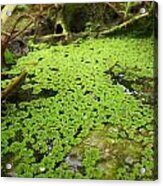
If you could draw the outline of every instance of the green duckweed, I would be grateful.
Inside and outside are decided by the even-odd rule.
[[[153,49],[154,45],[153,38],[114,37],[102,39],[89,39],[81,41],[80,44],[70,44],[66,46],[50,46],[45,44],[33,45],[34,50],[27,55],[18,59],[17,64],[10,69],[5,71],[6,74],[15,76],[21,73],[22,69],[27,69],[28,75],[25,81],[15,94],[10,97],[2,106],[2,176],[30,177],[71,178],[110,179],[153,180],[154,162],[154,129],[155,127],[153,106],[150,101],[153,97],[154,80],[153,79]],[[74,150],[80,155],[75,162],[80,162],[78,167],[69,163],[65,160]],[[2,81],[2,88],[5,88],[9,82],[9,78]],[[6,171],[6,163],[13,165],[10,169]],[[146,82],[146,91],[140,82]]]

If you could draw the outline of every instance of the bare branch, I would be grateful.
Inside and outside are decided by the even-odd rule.
[[[128,25],[135,21],[140,19],[144,17],[146,17],[150,14],[147,12],[146,13],[133,17],[130,19],[126,21],[121,24],[114,27],[109,30],[104,30],[106,31],[100,32],[99,36],[100,35],[106,35],[111,33]]]

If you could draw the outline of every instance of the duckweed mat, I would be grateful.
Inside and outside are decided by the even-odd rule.
[[[51,46],[47,44],[29,44],[33,49],[28,55],[18,59],[17,64],[10,69],[4,71],[8,79],[2,80],[2,88],[5,88],[10,82],[12,78],[20,74],[25,68],[28,73],[26,79],[15,93],[10,96],[7,100],[2,102],[2,176],[9,177],[60,178],[114,179],[137,180],[154,180],[156,175],[155,152],[156,147],[154,141],[157,122],[155,115],[155,110],[156,102],[154,92],[155,85],[154,62],[154,41],[153,37],[136,38],[128,36],[124,37],[113,37],[101,39],[91,39],[81,40],[65,46],[61,45],[55,46]]]

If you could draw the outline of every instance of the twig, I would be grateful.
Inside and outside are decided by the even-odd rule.
[[[128,25],[135,21],[140,19],[144,17],[146,17],[150,14],[147,12],[146,13],[136,16],[126,21],[121,24],[114,27],[108,30],[106,30],[102,32],[99,33],[99,35],[106,35],[111,33]]]
[[[126,20],[130,6],[131,2],[127,2],[126,9],[124,13],[124,20]]]
[[[42,42],[46,42],[51,40],[58,39],[65,37],[66,39],[67,34],[52,34],[48,35],[45,35],[40,37],[30,36],[27,38],[34,39],[35,39]]]
[[[2,35],[8,36],[8,38],[11,34],[9,32],[1,31]]]
[[[33,22],[34,20],[34,19],[31,15],[25,14],[21,16],[16,20],[16,21],[11,31],[11,35],[12,35],[18,23],[24,18],[28,18],[32,19]]]
[[[32,19],[33,22],[34,18],[31,16],[27,14],[23,14],[25,15],[20,16],[16,21],[14,25],[11,30],[10,35],[6,35],[6,36],[3,42],[2,43],[1,52],[1,56],[3,56],[6,49],[11,38],[13,40],[15,38],[25,30],[26,28],[17,33],[14,37],[13,34],[18,23],[24,18],[28,18]]]
[[[26,26],[16,34],[12,37],[11,36],[11,40],[15,39],[15,38],[25,31],[33,22],[34,21],[30,21],[28,25],[27,23],[27,26]]]

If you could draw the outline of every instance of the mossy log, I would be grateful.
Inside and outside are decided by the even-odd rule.
[[[4,100],[10,95],[18,88],[19,88],[19,87],[24,80],[25,80],[27,73],[27,72],[25,69],[20,75],[11,80],[11,82],[1,93],[1,99]]]

